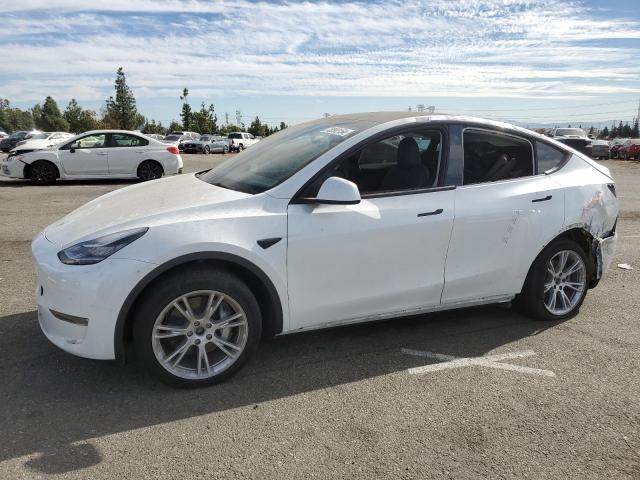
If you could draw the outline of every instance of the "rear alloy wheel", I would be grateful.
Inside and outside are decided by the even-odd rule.
[[[225,271],[205,268],[180,272],[167,277],[145,297],[136,313],[134,328],[134,340],[137,352],[153,375],[165,383],[180,387],[197,387],[211,385],[231,376],[238,370],[257,348],[261,333],[261,316],[257,301],[246,285],[240,279]]]
[[[210,152],[210,147],[207,145],[206,144],[203,148],[203,154],[208,155]]]
[[[228,146],[224,145],[226,146],[223,146],[223,147],[222,153],[224,154],[226,154],[230,151],[229,150]]]
[[[162,166],[157,162],[152,160],[148,160],[143,162],[138,168],[138,177],[143,181],[147,181],[161,178],[164,173]]]
[[[591,266],[582,248],[575,241],[561,239],[552,243],[541,253],[532,266],[525,282],[523,289],[514,302],[516,308],[525,314],[543,320],[558,320],[572,317],[577,314],[587,293],[591,271]]]
[[[37,161],[30,165],[29,174],[31,181],[40,185],[49,185],[55,182],[58,177],[58,172],[56,167],[51,162],[42,160],[41,161]]]

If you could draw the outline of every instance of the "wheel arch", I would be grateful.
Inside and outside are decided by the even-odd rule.
[[[49,159],[43,158],[39,158],[29,163],[25,163],[23,170],[23,175],[26,180],[30,178],[31,169],[32,165],[38,162],[47,162],[53,165],[56,170],[57,176],[56,178],[59,179],[61,178],[61,174],[60,167],[53,161]]]
[[[140,176],[139,175],[140,171],[140,168],[144,163],[149,162],[154,162],[158,164],[161,168],[164,176],[165,172],[165,168],[162,161],[159,160],[154,158],[147,158],[145,159],[140,161],[136,169],[136,175]]]
[[[532,268],[536,261],[549,245],[561,239],[567,239],[576,242],[584,251],[589,261],[589,270],[590,274],[589,283],[589,288],[595,287],[599,281],[597,277],[597,265],[598,261],[597,252],[597,244],[596,237],[584,226],[578,225],[574,225],[562,231],[545,244],[536,255],[528,270],[525,279],[529,277]]]
[[[183,255],[161,265],[149,273],[134,287],[125,300],[118,315],[114,335],[114,351],[116,359],[122,363],[126,363],[126,355],[127,345],[132,344],[133,316],[138,302],[147,289],[151,287],[155,281],[165,275],[191,265],[208,265],[214,268],[224,268],[239,276],[249,287],[256,297],[263,315],[263,336],[275,336],[283,331],[283,309],[279,295],[273,283],[264,271],[248,260],[239,256],[223,252],[201,252]]]

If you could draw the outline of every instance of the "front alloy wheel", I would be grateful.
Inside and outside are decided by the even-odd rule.
[[[146,291],[141,298],[134,314],[133,337],[136,353],[153,376],[170,385],[180,387],[194,387],[207,386],[224,380],[239,370],[257,348],[261,334],[262,315],[257,300],[246,284],[231,272],[211,266],[191,266],[160,277]]]
[[[152,346],[156,359],[170,374],[187,379],[200,379],[212,377],[226,370],[238,359],[246,346],[248,334],[248,325],[246,315],[239,303],[228,295],[212,290],[201,290],[182,295],[167,305],[156,319],[153,329]]]

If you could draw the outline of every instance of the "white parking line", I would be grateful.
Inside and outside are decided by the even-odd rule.
[[[499,369],[550,377],[555,377],[555,373],[551,370],[547,370],[527,367],[505,363],[500,363],[506,360],[536,355],[534,351],[528,350],[477,357],[466,358],[426,351],[422,351],[403,348],[400,351],[405,354],[433,359],[442,362],[423,366],[411,368],[407,370],[411,374],[422,374],[441,370],[457,368],[469,366],[479,366]]]

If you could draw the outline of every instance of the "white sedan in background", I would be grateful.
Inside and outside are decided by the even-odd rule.
[[[50,184],[59,179],[138,178],[142,180],[150,180],[182,172],[183,164],[182,159],[176,146],[166,144],[137,132],[117,130],[97,130],[83,133],[51,148],[24,153],[11,154],[0,166],[0,175],[15,178],[30,179],[37,184]]]
[[[511,125],[467,117],[386,112],[335,116],[291,127],[269,137],[212,170],[124,188],[98,198],[51,225],[33,240],[32,249],[38,271],[37,303],[40,326],[50,341],[70,353],[96,359],[123,359],[129,343],[154,376],[172,385],[192,387],[212,384],[235,373],[257,348],[261,337],[367,321],[493,303],[512,303],[520,311],[536,319],[557,321],[576,315],[587,293],[603,276],[613,256],[618,205],[613,179],[607,168],[551,139]]]
[[[45,149],[56,145],[74,137],[73,134],[65,132],[34,132],[28,134],[22,141],[18,142],[14,148],[10,152],[11,155],[28,153],[32,151]]]

